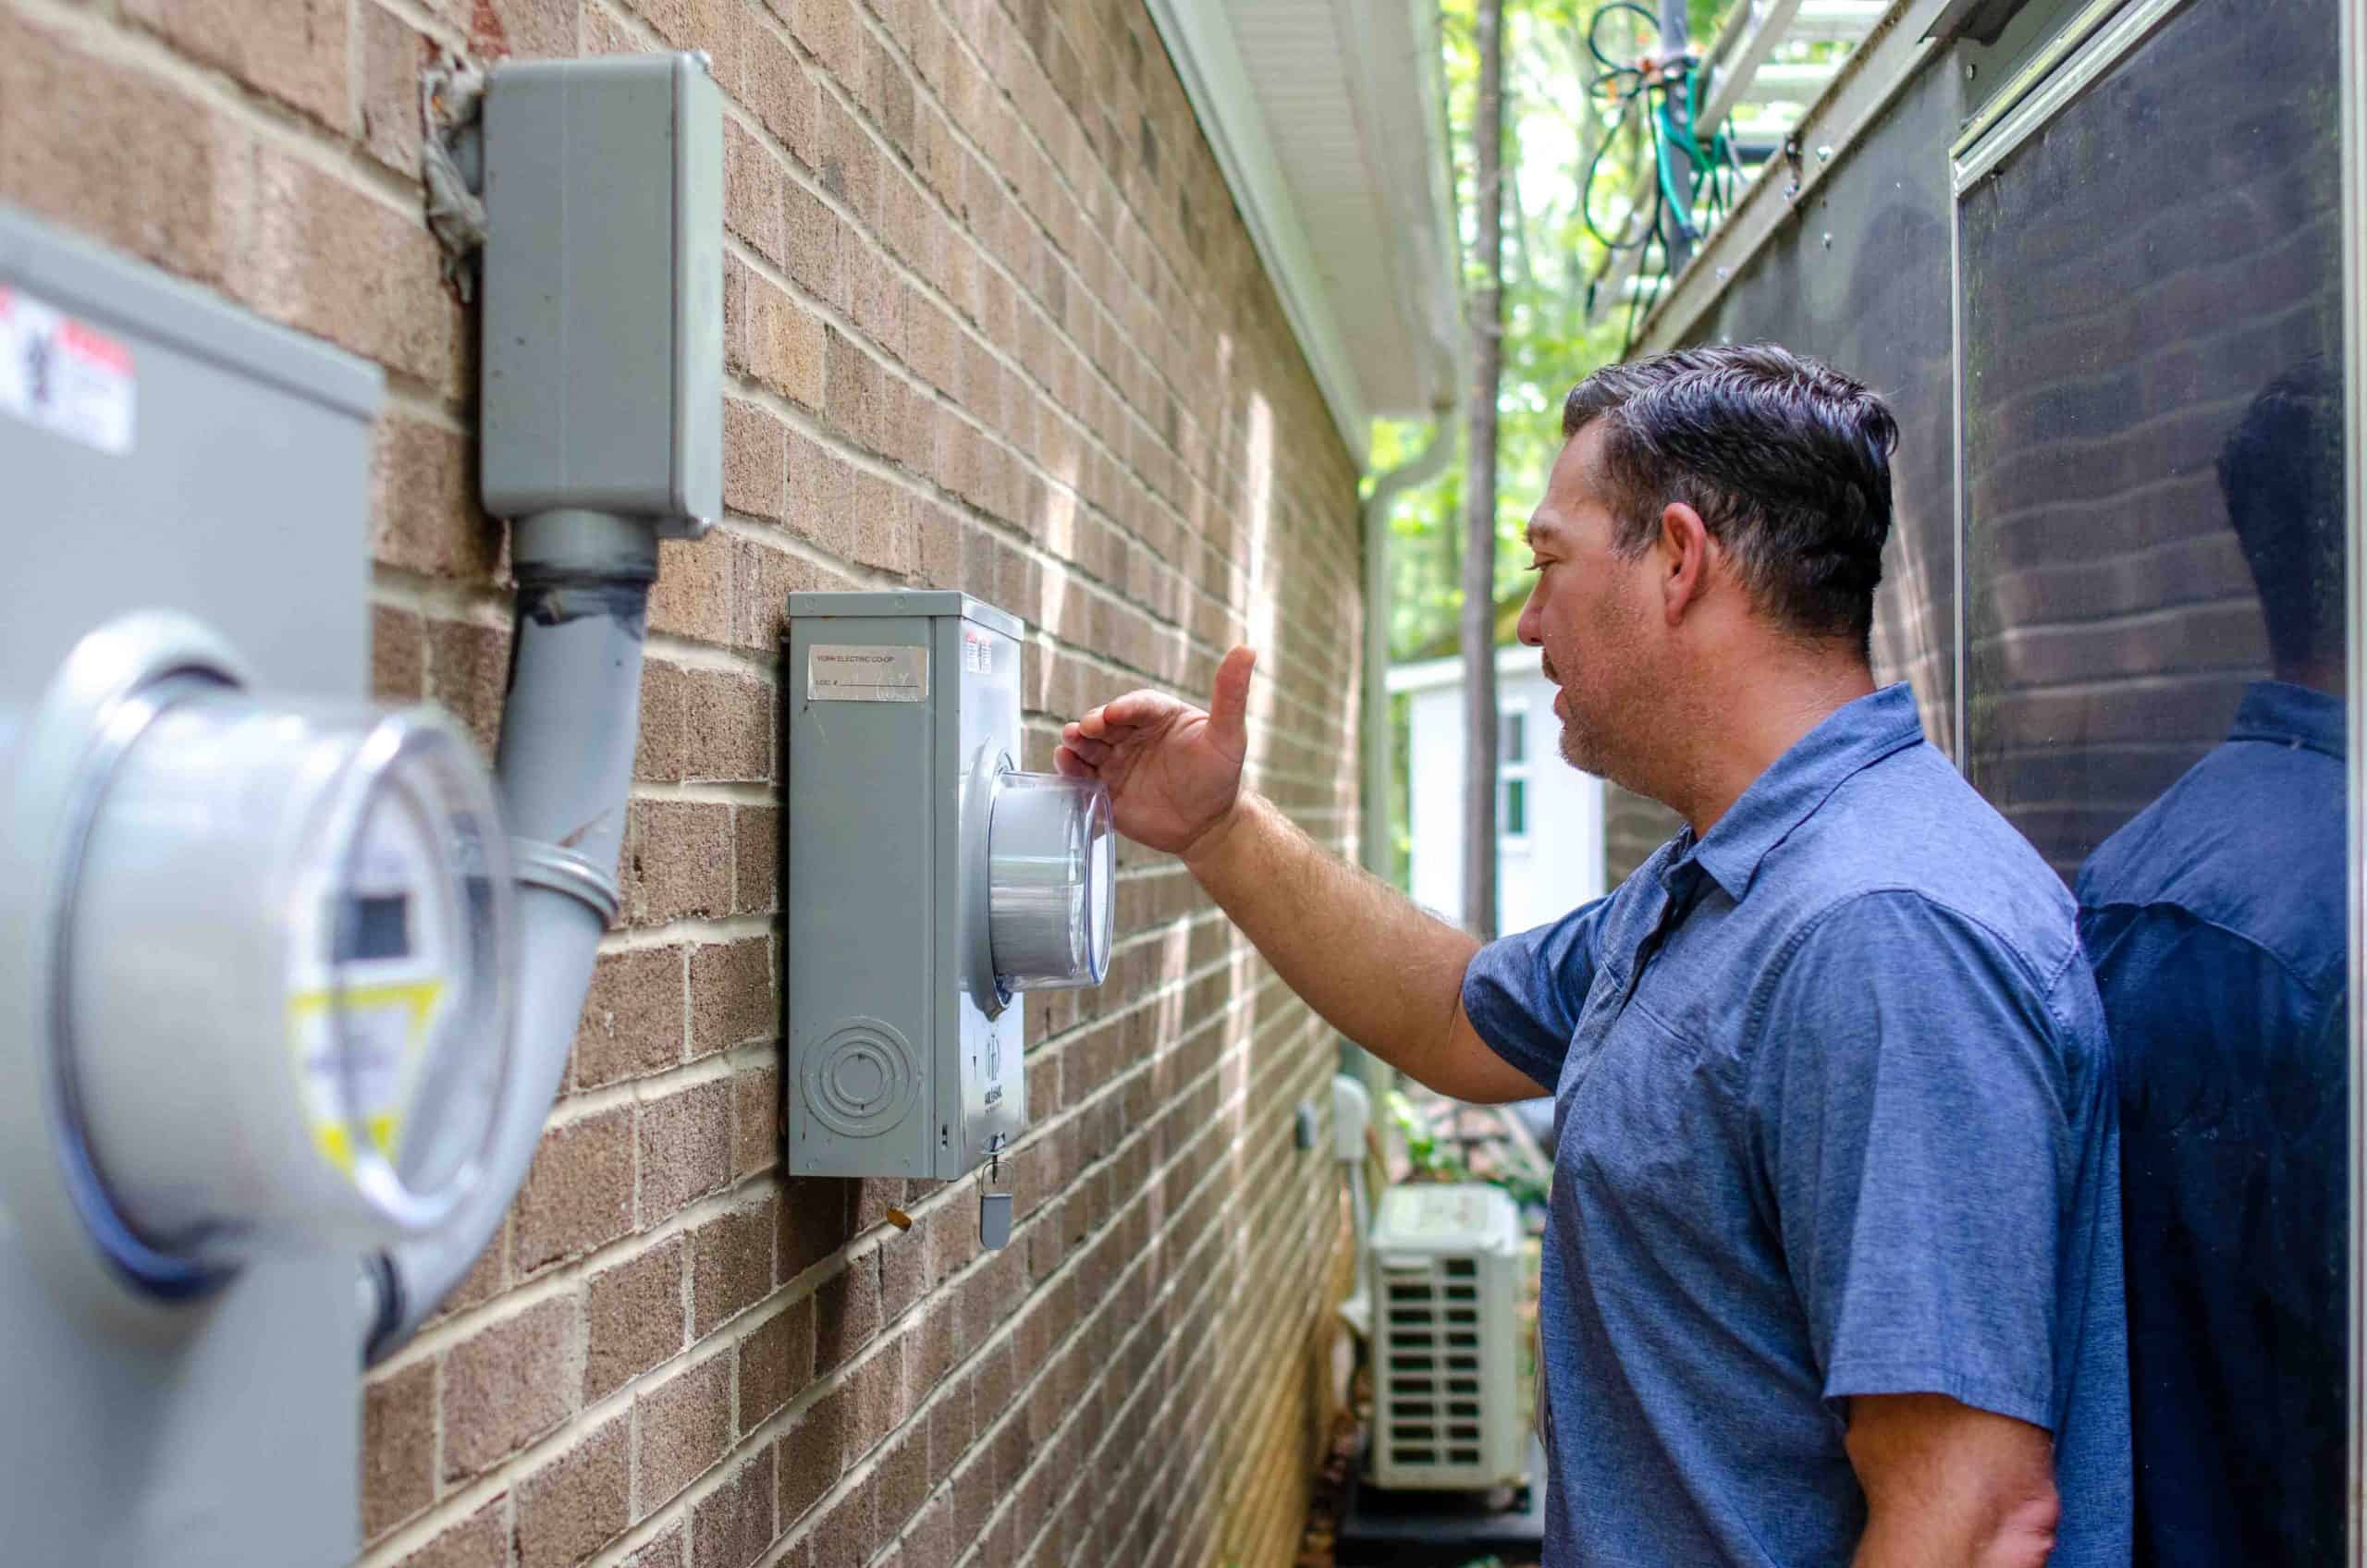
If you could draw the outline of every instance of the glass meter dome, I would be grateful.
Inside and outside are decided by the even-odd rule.
[[[1013,771],[1006,754],[982,751],[972,771],[967,806],[975,901],[983,893],[983,918],[973,920],[972,993],[988,1013],[999,1011],[1015,992],[1098,986],[1107,975],[1113,936],[1114,851],[1110,802],[1106,786],[1098,781]]]
[[[84,1221],[119,1268],[155,1289],[187,1288],[251,1256],[325,1247],[372,1248],[435,1229],[473,1188],[487,1160],[510,1067],[514,925],[506,843],[485,773],[466,739],[436,713],[258,702],[223,667],[184,660],[121,685],[95,706],[65,841],[51,986],[57,1091]]]

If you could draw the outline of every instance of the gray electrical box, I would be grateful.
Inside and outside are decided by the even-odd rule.
[[[950,590],[791,594],[784,701],[788,706],[786,790],[788,1069],[784,1075],[788,1155],[793,1174],[955,1179],[993,1157],[1026,1126],[1022,990],[1098,984],[1110,952],[1112,851],[1109,796],[1098,783],[1019,772],[1021,623],[1007,613]]]
[[[484,99],[484,198],[491,219],[483,253],[482,492],[486,509],[506,518],[571,508],[675,521],[666,532],[694,536],[721,514],[722,238],[724,229],[720,94],[701,55],[668,54],[588,60],[503,62],[490,71]]]
[[[61,712],[57,675],[93,628],[133,613],[168,611],[231,631],[256,691],[350,704],[366,692],[369,438],[382,387],[377,370],[0,207],[0,462],[11,520],[7,611],[0,617],[0,1360],[8,1392],[0,1409],[0,1556],[11,1562],[311,1568],[349,1560],[357,1545],[361,1409],[356,1253],[326,1249],[133,1284],[121,1265],[129,1238],[104,1250],[91,1230],[94,1186],[59,1026],[57,907],[48,899],[63,850],[35,778]],[[199,1007],[215,977],[167,950],[141,958]],[[155,1105],[172,1137],[213,1141],[226,1131],[196,1106]],[[152,1027],[169,1047],[186,1045],[189,1017],[155,1016]],[[284,1025],[264,1017],[257,1036],[272,1042]]]

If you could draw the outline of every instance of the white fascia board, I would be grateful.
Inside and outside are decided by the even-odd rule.
[[[1271,141],[1224,8],[1211,0],[1147,0],[1147,7],[1161,38],[1350,455],[1361,471],[1367,461],[1370,417],[1346,352],[1339,321],[1271,147]]]
[[[1451,157],[1440,8],[1432,0],[1409,0],[1416,49],[1428,65],[1421,77],[1425,131],[1429,151],[1426,153],[1428,227],[1439,249],[1445,285],[1432,303],[1433,327],[1446,357],[1446,377],[1458,405],[1464,394],[1471,347],[1466,327],[1466,309],[1464,292],[1464,259]]]
[[[1463,662],[1459,655],[1441,658],[1392,665],[1387,674],[1387,689],[1392,695],[1457,684],[1462,680]],[[1541,674],[1539,650],[1518,644],[1500,645],[1495,653],[1498,679]]]
[[[1405,23],[1402,33],[1368,21],[1355,9],[1375,0],[1333,0],[1348,9],[1342,26],[1343,55],[1355,68],[1356,114],[1386,169],[1382,196],[1396,236],[1392,276],[1411,352],[1423,358],[1432,384],[1429,403],[1433,410],[1459,406],[1466,391],[1468,340],[1463,288],[1463,260],[1448,150],[1443,62],[1437,0],[1404,0]],[[1422,105],[1420,116],[1406,116],[1403,106],[1408,92]],[[1375,48],[1384,36],[1390,47]]]

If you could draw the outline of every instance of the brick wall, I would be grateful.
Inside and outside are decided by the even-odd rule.
[[[2250,401],[2272,379],[2309,357],[2340,353],[2340,215],[2335,61],[2324,47],[2335,13],[2327,0],[2216,0],[2176,18],[1965,200],[1969,776],[2067,876],[2086,853],[2224,737],[2245,681],[2267,673],[2267,649],[2256,592],[2230,526],[2213,463]]]
[[[908,583],[965,587],[1027,618],[1028,766],[1047,766],[1057,717],[1145,681],[1199,692],[1232,639],[1260,639],[1256,774],[1323,842],[1352,848],[1358,597],[1354,474],[1154,31],[1136,0],[0,0],[0,196],[380,363],[390,389],[377,434],[373,669],[382,694],[445,702],[491,737],[507,663],[503,533],[472,507],[472,314],[446,291],[419,207],[415,79],[430,47],[526,55],[702,47],[728,93],[727,520],[702,544],[667,546],[656,599],[620,928],[607,939],[553,1125],[503,1233],[445,1313],[367,1384],[362,1529],[370,1565],[631,1563],[636,1568],[1287,1562],[1309,1475],[1310,1346],[1341,1236],[1331,1161],[1291,1144],[1293,1102],[1327,1103],[1331,1042],[1166,859],[1121,854],[1119,955],[1103,990],[1029,1000],[1031,1132],[1010,1162],[1020,1220],[1009,1250],[980,1255],[970,1186],[785,1180],[779,1162],[777,653],[791,588]]]

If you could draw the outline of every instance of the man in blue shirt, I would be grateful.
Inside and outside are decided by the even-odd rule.
[[[1440,1091],[1482,1102],[1555,1094],[1555,1162],[1540,1310],[1549,1423],[1548,1565],[1793,1564],[2100,1568],[2128,1561],[2129,1491],[2113,1089],[2099,1009],[2062,884],[1922,737],[1906,688],[1874,691],[1866,656],[1896,426],[1873,393],[1817,363],[1764,347],[1690,349],[1597,373],[1564,405],[1565,444],[1528,528],[1538,580],[1519,627],[1554,683],[1566,759],[1673,805],[1689,825],[1613,894],[1545,927],[1483,947],[1318,849],[1242,781],[1250,651],[1227,655],[1208,713],[1151,692],[1120,698],[1065,729],[1057,766],[1110,783],[1120,829],[1183,860],[1294,989],[1344,1033]]]
[[[2300,1568],[2338,1560],[2345,1541],[2348,1059],[2344,690],[2344,508],[2340,381],[2322,359],[2280,376],[2246,410],[2217,465],[2228,514],[2259,592],[2275,676],[2249,687],[2226,741],[2092,854],[2078,880],[2082,930],[2107,1011],[2121,1108],[2139,1564],[2240,1563],[2249,1568]]]

